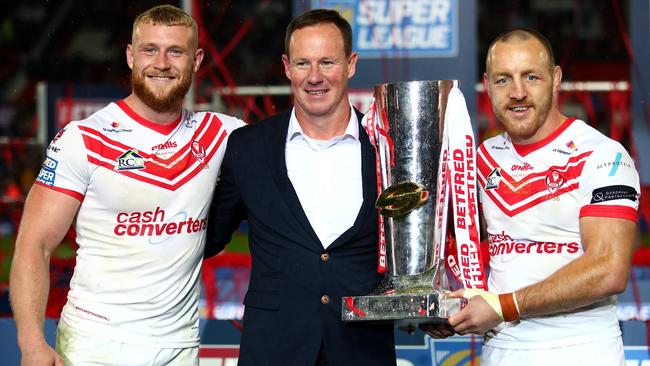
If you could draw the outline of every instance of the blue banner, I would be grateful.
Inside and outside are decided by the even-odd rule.
[[[353,48],[361,58],[397,57],[406,58],[456,57],[458,53],[459,25],[458,0],[312,0],[312,8],[328,8],[338,10],[351,24],[353,33]]]

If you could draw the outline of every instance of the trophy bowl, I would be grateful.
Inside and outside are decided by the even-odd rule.
[[[453,87],[458,87],[458,80],[437,80],[389,83],[376,85],[374,91],[374,106],[371,111],[375,128],[379,131],[375,144],[379,161],[378,178],[381,182],[381,190],[376,205],[383,222],[383,230],[387,251],[387,272],[378,288],[369,295],[344,297],[342,303],[342,317],[344,321],[401,320],[410,324],[445,322],[447,317],[460,309],[462,299],[448,297],[450,292],[444,265],[444,247],[446,235],[446,212],[448,203],[442,191],[445,187],[443,155],[445,128],[449,127],[445,118],[448,96]]]

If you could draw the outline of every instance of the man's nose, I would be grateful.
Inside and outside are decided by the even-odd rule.
[[[156,56],[154,63],[154,65],[157,69],[166,70],[164,69],[168,69],[172,66],[170,66],[169,58],[166,52],[159,52]]]
[[[322,71],[319,65],[311,65],[309,69],[308,80],[310,83],[315,84],[319,83],[322,81],[323,77]]]
[[[516,100],[521,100],[526,98],[527,94],[526,86],[525,86],[523,81],[521,80],[514,80],[512,84],[511,85],[509,92],[509,97]]]

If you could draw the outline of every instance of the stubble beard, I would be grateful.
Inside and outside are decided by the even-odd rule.
[[[522,120],[518,120],[515,118],[507,118],[507,110],[500,115],[496,115],[497,119],[500,120],[503,126],[511,137],[518,141],[527,140],[533,137],[542,127],[545,123],[549,113],[550,107],[550,101],[539,104],[535,103],[531,105],[534,109],[534,113],[531,119]],[[539,111],[545,111],[542,113]]]
[[[191,84],[191,70],[183,76],[178,84],[173,87],[170,91],[164,94],[160,95],[151,90],[146,84],[142,73],[131,72],[131,81],[133,93],[146,105],[153,110],[159,113],[164,113],[180,111],[182,107],[183,101],[185,96],[188,92]]]

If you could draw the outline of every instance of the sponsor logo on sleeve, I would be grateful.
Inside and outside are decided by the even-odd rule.
[[[620,167],[628,168],[632,168],[632,164],[628,161],[622,161],[622,152],[617,152],[615,156],[613,161],[610,161],[598,164],[596,166],[597,169],[604,169],[602,168],[609,169],[608,177],[614,176],[617,172]]]
[[[621,185],[613,185],[594,189],[592,192],[591,204],[605,202],[615,200],[627,199],[634,202],[638,200],[638,193],[635,188],[629,186]]]
[[[39,173],[37,180],[39,183],[44,184],[49,186],[53,186],[54,184],[55,176],[56,176],[55,172],[42,168]]]
[[[66,129],[67,128],[62,128],[55,136],[52,140],[52,143],[55,143],[57,140],[61,138],[61,137],[64,133]]]
[[[45,168],[53,171],[56,170],[56,169],[58,165],[58,161],[49,157],[46,157],[45,161],[43,163],[43,167]]]
[[[58,160],[53,159],[48,156],[43,163],[42,168],[37,176],[36,181],[44,185],[53,186],[55,180],[56,174],[55,172],[58,165]]]
[[[58,131],[58,132],[52,140],[50,144],[48,145],[47,150],[56,153],[58,153],[61,149],[60,147],[56,146],[56,143],[61,137],[64,133],[66,129],[65,127]]]
[[[53,145],[55,144],[50,144],[47,149],[49,151],[53,151],[51,152],[57,153],[62,149],[56,146]]]

